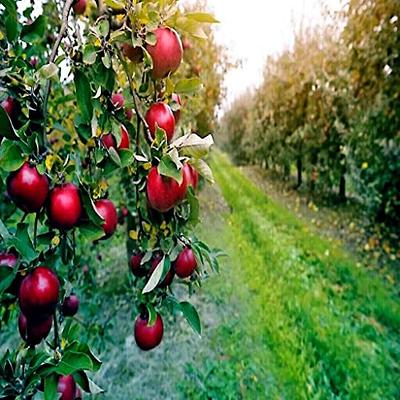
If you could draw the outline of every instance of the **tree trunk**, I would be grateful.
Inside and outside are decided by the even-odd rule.
[[[302,184],[302,158],[300,157],[298,158],[297,159],[296,165],[297,167],[297,185],[296,189],[300,187]]]
[[[339,187],[339,198],[341,201],[345,201],[346,199],[346,183],[345,176],[343,173],[340,178]]]

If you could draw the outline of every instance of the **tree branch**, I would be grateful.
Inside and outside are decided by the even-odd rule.
[[[70,11],[75,0],[66,0],[63,10],[62,15],[62,22],[60,30],[51,52],[50,57],[48,62],[49,64],[54,62],[58,51],[58,49],[65,34],[68,26],[68,19]],[[48,101],[51,85],[51,81],[47,80],[44,93],[43,102],[43,106],[44,120],[43,125],[44,133],[46,133],[47,117],[47,107]]]

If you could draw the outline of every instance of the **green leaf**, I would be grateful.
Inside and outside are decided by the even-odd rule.
[[[121,160],[118,153],[115,149],[116,148],[110,147],[108,150],[110,157],[114,163],[120,167],[122,166]]]
[[[45,378],[44,385],[44,399],[47,400],[53,400],[57,398],[57,386],[58,382],[56,374],[51,374]]]
[[[148,313],[148,326],[152,326],[155,324],[157,317],[157,313],[154,307],[151,303],[147,303],[146,306]]]
[[[0,235],[3,239],[4,240],[9,240],[7,239],[11,238],[11,234],[9,232],[7,228],[1,219],[0,220]]]
[[[79,229],[80,232],[85,239],[89,241],[95,241],[100,239],[105,235],[104,231],[102,227],[94,224],[92,223],[83,223],[85,224],[80,224]]]
[[[81,120],[85,123],[89,124],[91,121],[93,112],[93,108],[91,96],[91,90],[89,81],[85,74],[81,70],[76,70],[74,79],[76,91],[76,98],[79,109],[81,113]]]
[[[116,0],[104,0],[105,4],[110,7],[116,10],[119,10],[124,9],[124,3],[122,1]]]
[[[148,44],[152,46],[154,46],[156,44],[157,40],[156,35],[152,32],[148,32],[146,33],[145,42]]]
[[[186,18],[188,18],[197,21],[195,22],[206,23],[219,23],[219,22],[213,15],[209,13],[199,12],[195,12],[193,13],[189,13],[185,14]]]
[[[87,190],[85,186],[81,185],[81,195],[85,211],[86,211],[89,218],[94,224],[98,226],[103,224],[104,220],[98,212],[88,190]]]
[[[111,60],[110,56],[108,52],[105,52],[104,56],[101,59],[104,66],[108,69],[110,69],[111,65]]]
[[[33,246],[32,242],[30,238],[28,229],[30,224],[20,223],[17,226],[17,230],[15,236],[11,237],[8,241],[8,245],[13,245],[20,254],[22,258],[23,258],[30,262],[37,258],[37,254]]]
[[[189,216],[188,223],[195,225],[199,222],[199,214],[200,208],[198,199],[197,199],[192,188],[188,188],[190,189],[187,192],[187,198],[190,208],[190,212]]]
[[[25,157],[24,157],[20,148],[16,143],[16,142],[5,139],[2,143],[0,149],[0,167],[4,170],[9,172],[18,170],[22,166],[25,161]]]
[[[192,133],[180,137],[171,144],[172,147],[176,147],[181,155],[185,155],[200,159],[208,154],[210,148],[214,143],[212,135],[209,135],[204,138],[202,138],[196,134]]]
[[[35,21],[30,24],[24,25],[21,32],[21,39],[26,42],[29,43],[42,40],[46,32],[46,18],[42,15],[35,20]]]
[[[54,370],[59,374],[64,375],[69,375],[79,370],[93,370],[93,364],[89,356],[81,352],[67,351],[63,356],[60,362]]]
[[[91,44],[89,44],[85,46],[83,52],[83,62],[90,65],[94,64],[96,60],[97,55],[97,51],[95,46]]]
[[[13,42],[17,39],[20,27],[20,24],[18,23],[17,14],[15,13],[11,13],[6,17],[5,22],[6,34],[8,42]]]
[[[213,174],[211,169],[205,161],[201,159],[191,159],[190,163],[196,170],[208,183],[213,184],[215,183],[214,179]]]
[[[102,37],[106,37],[109,33],[110,29],[110,25],[108,20],[106,19],[102,19],[98,24],[97,28],[99,33]]]
[[[0,108],[0,138],[5,137],[9,139],[14,139],[14,140],[18,138],[16,134],[15,130],[7,112],[1,107]]]
[[[191,78],[187,79],[183,79],[179,81],[176,83],[174,91],[177,93],[182,94],[192,94],[198,91],[202,86],[201,80],[197,78]]]
[[[4,266],[0,266],[0,294],[10,286],[14,280],[17,270],[16,268],[12,268]]]
[[[134,154],[132,150],[128,149],[122,149],[118,152],[121,162],[121,167],[126,167],[132,164],[134,160]]]
[[[155,289],[160,281],[163,274],[164,267],[165,255],[154,270],[148,281],[142,291],[143,294],[148,293]]]
[[[175,163],[172,159],[170,155],[166,154],[161,159],[157,169],[160,174],[164,176],[170,177],[177,181],[180,185],[182,183],[183,177],[182,170],[178,169]]]
[[[187,321],[194,331],[200,335],[201,335],[201,324],[199,315],[197,311],[194,306],[190,303],[186,301],[184,301],[179,303],[178,308],[183,314]]]

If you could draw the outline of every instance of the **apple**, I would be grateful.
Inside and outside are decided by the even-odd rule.
[[[111,148],[112,147],[117,150],[126,149],[128,149],[130,145],[130,141],[129,134],[125,126],[121,124],[121,140],[119,145],[117,148],[117,143],[115,138],[113,134],[110,133],[102,136],[102,142],[107,149]]]
[[[88,0],[76,0],[76,1],[73,6],[73,9],[76,15],[82,15],[86,11],[87,1]]]
[[[72,294],[71,295],[66,297],[63,302],[62,305],[62,312],[64,316],[70,316],[70,317],[74,316],[77,312],[79,308],[79,299],[76,295]]]
[[[22,282],[19,289],[19,303],[22,313],[29,319],[40,319],[53,313],[58,301],[60,285],[59,281],[55,273],[50,269],[44,266],[40,266],[36,268],[25,277]]]
[[[196,190],[198,186],[199,175],[197,171],[188,163],[185,163],[183,167],[183,173],[187,182],[187,187],[191,186]]]
[[[2,101],[1,105],[2,107],[10,117],[11,119],[13,115],[14,116],[17,106],[16,101],[12,96],[8,96],[5,100]]]
[[[138,277],[142,277],[146,275],[147,273],[143,265],[141,265],[141,262],[143,258],[144,254],[140,252],[131,255],[130,262],[130,269],[133,275],[137,276]]]
[[[185,37],[182,41],[182,46],[184,50],[188,50],[192,48],[191,42],[186,38]]]
[[[125,115],[128,120],[131,120],[133,116],[133,110],[131,109],[126,109],[125,111]]]
[[[128,211],[127,207],[121,207],[118,217],[118,223],[122,225],[125,221],[129,214],[129,209]]]
[[[197,266],[197,261],[193,252],[190,247],[185,247],[180,253],[175,261],[173,265],[176,273],[178,277],[182,278],[186,278],[192,275]]]
[[[150,132],[152,137],[155,138],[156,128],[157,126],[165,131],[167,136],[167,140],[170,141],[174,135],[175,127],[175,120],[174,115],[170,107],[164,103],[158,102],[151,105],[146,114],[145,119],[149,127]]]
[[[143,51],[141,47],[137,46],[135,46],[135,47],[128,43],[124,43],[122,46],[122,52],[124,56],[134,63],[140,63],[143,59]]]
[[[38,58],[34,56],[31,57],[29,62],[31,66],[35,68],[37,66],[38,62]]]
[[[111,101],[114,106],[114,107],[118,108],[122,108],[124,106],[125,102],[125,101],[124,97],[122,93],[114,93],[113,95],[112,93]]]
[[[50,221],[53,226],[62,230],[72,229],[78,222],[81,216],[82,210],[82,206],[78,187],[72,183],[68,183],[55,187],[50,193],[48,211]]]
[[[158,284],[157,287],[164,288],[168,287],[172,282],[175,274],[173,269],[171,267],[170,269],[167,273],[163,281]],[[151,267],[148,273],[149,278],[159,264],[162,258],[162,255],[158,255],[153,258],[153,259],[151,263]]]
[[[25,162],[19,170],[10,174],[7,180],[7,190],[10,197],[19,208],[28,213],[37,212],[41,209],[45,202],[49,191],[49,182],[46,176],[40,174],[35,166],[31,166],[29,162]]]
[[[28,345],[33,346],[39,344],[41,340],[46,338],[51,330],[53,318],[49,316],[43,319],[35,320],[28,320],[24,314],[20,313],[18,321],[18,326],[21,337]]]
[[[163,322],[161,317],[158,313],[155,322],[151,327],[148,323],[148,317],[141,314],[139,314],[135,320],[134,331],[135,341],[139,348],[146,351],[150,350],[154,348],[160,344],[163,336]]]
[[[185,175],[183,175],[183,179],[180,185],[174,178],[162,176],[158,171],[157,167],[153,166],[150,170],[147,179],[146,192],[147,190],[147,197],[151,208],[164,213],[170,210],[182,200],[185,197],[187,189],[187,184]]]
[[[18,258],[15,254],[11,253],[2,252],[1,254],[0,252],[0,266],[3,266],[13,268],[16,266],[18,259]]]
[[[117,227],[118,221],[118,217],[116,208],[114,204],[111,200],[105,199],[100,199],[95,202],[95,206],[97,211],[105,221],[102,225],[105,234],[105,238],[110,237],[115,231]]]
[[[179,104],[180,107],[181,105],[181,99],[179,95],[175,93],[172,93],[171,100]],[[179,124],[178,123],[180,119],[180,115],[181,111],[179,107],[179,109],[175,111],[173,111],[173,113],[175,120],[175,124]]]
[[[63,400],[75,400],[76,388],[76,383],[72,375],[67,375],[65,376],[60,376],[58,380],[57,391],[57,392],[61,394],[60,398],[58,399]]]
[[[177,70],[181,63],[183,55],[183,47],[179,36],[176,31],[168,27],[159,27],[154,32],[156,39],[156,45],[151,45],[147,44],[146,48],[152,58],[153,64],[152,75],[154,79],[160,79],[164,78],[171,73],[173,73]]]

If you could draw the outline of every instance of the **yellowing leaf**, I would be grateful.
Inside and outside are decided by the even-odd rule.
[[[129,237],[133,240],[137,240],[138,238],[138,232],[134,230],[130,230],[129,233]]]

